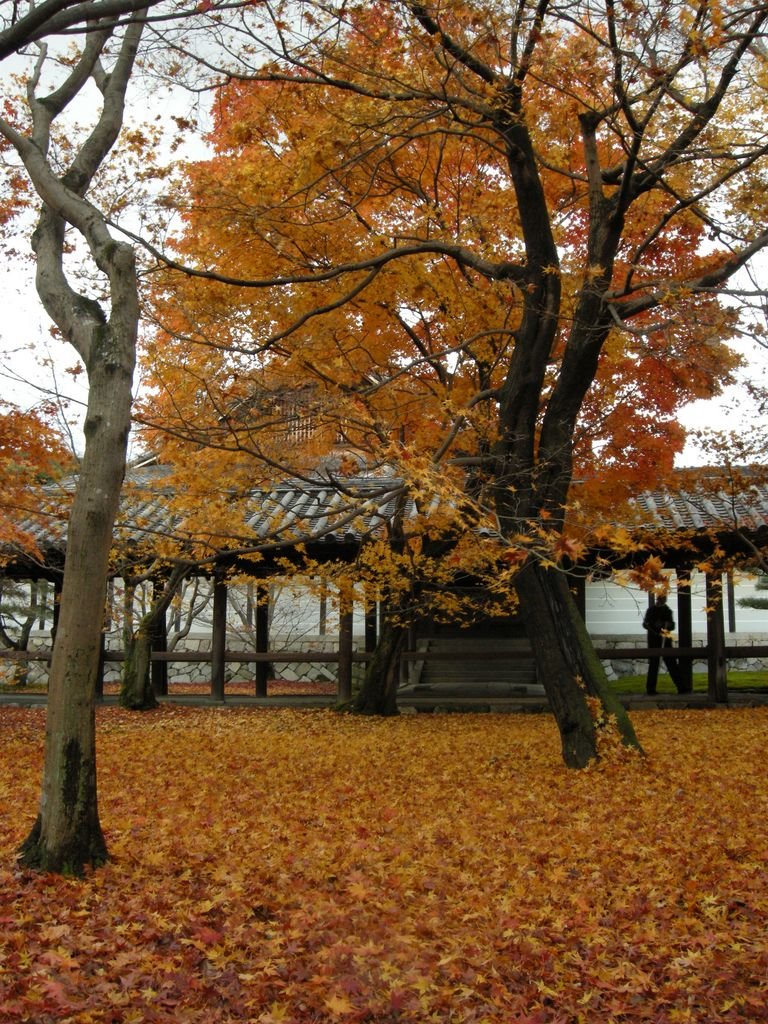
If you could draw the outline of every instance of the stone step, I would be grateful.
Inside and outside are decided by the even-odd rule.
[[[420,700],[432,699],[436,701],[449,698],[480,699],[485,697],[498,698],[544,696],[544,688],[538,683],[517,683],[497,681],[495,682],[479,682],[456,684],[436,682],[432,683],[420,683],[414,686],[401,687],[398,691],[398,698],[412,698]]]
[[[496,636],[486,637],[466,636],[468,637],[439,637],[429,638],[426,642],[430,651],[474,650],[483,651],[494,650],[530,650],[530,641],[524,637],[500,637]]]
[[[530,644],[527,638],[513,637],[487,637],[468,636],[464,637],[431,637],[427,644],[425,653],[466,655],[470,657],[425,659],[417,685],[421,686],[447,688],[456,693],[463,691],[477,695],[482,688],[494,693],[499,688],[508,692],[512,688],[519,690],[536,684],[536,672],[534,658],[521,656],[530,652]],[[512,652],[509,658],[501,656],[505,652]]]

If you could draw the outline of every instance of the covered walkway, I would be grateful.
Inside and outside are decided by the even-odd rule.
[[[398,480],[364,475],[334,489],[328,480],[287,482],[270,493],[253,492],[251,527],[266,537],[278,509],[286,528],[281,543],[270,542],[269,551],[222,551],[204,566],[192,566],[190,572],[203,572],[213,580],[213,620],[211,650],[205,654],[166,650],[164,624],[155,631],[152,659],[153,683],[158,698],[184,702],[185,696],[168,696],[168,661],[207,662],[210,667],[210,690],[204,702],[266,701],[273,707],[281,698],[267,693],[270,663],[323,662],[337,665],[338,690],[334,698],[316,698],[320,705],[347,702],[352,696],[353,664],[365,661],[376,644],[380,610],[375,603],[366,608],[364,651],[353,649],[351,600],[340,608],[338,635],[324,652],[270,649],[268,582],[299,544],[316,559],[344,562],[353,559],[366,539],[393,515]],[[577,602],[583,610],[586,579],[596,564],[625,568],[657,555],[677,576],[678,647],[663,652],[677,656],[689,679],[694,659],[707,659],[709,703],[726,703],[729,699],[726,668],[728,656],[768,656],[768,647],[727,648],[723,614],[723,566],[737,562],[752,563],[768,550],[768,487],[748,478],[740,495],[679,490],[641,494],[636,500],[635,547],[623,554],[610,550],[589,551],[581,564],[568,565]],[[146,549],[147,537],[164,536],[173,531],[163,499],[163,467],[138,468],[129,479],[117,534],[122,546]],[[14,578],[44,578],[58,585],[67,548],[63,521],[46,519],[25,524],[35,536],[41,557],[7,552],[3,573]],[[228,574],[255,579],[259,591],[254,610],[253,649],[246,652],[227,649]],[[403,691],[401,705],[423,708],[470,700],[494,707],[539,710],[547,705],[541,693],[429,694]],[[402,679],[413,682],[413,666],[431,661],[469,662],[475,656],[471,651],[427,652],[418,637],[430,636],[429,622],[415,625],[409,650],[402,655]],[[690,579],[692,565],[707,563],[707,642],[705,648],[692,646]],[[233,663],[253,663],[255,679],[252,698],[226,694],[226,670]],[[499,661],[529,658],[531,653],[515,645],[511,642],[482,655]],[[643,646],[597,651],[603,657],[645,658],[662,652]],[[49,651],[19,652],[0,650],[0,658],[48,658]],[[104,651],[104,661],[121,661],[121,652]],[[696,695],[685,696],[697,706],[705,702]]]

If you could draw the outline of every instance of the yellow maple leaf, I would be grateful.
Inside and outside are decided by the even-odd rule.
[[[354,1012],[356,1007],[344,996],[333,995],[325,1000],[325,1007],[333,1014],[337,1016],[342,1016]]]

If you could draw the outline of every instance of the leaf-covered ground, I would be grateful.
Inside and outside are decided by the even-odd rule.
[[[13,853],[31,825],[38,793],[45,710],[1,708],[0,721],[0,1021],[209,1024],[220,1022],[514,1024],[518,1022],[731,1022],[768,1020],[768,783],[765,772],[767,710],[648,712],[634,717],[650,758],[575,774],[562,767],[554,725],[548,716],[405,716],[395,721],[362,720],[322,711],[171,709],[136,716],[112,708],[99,711],[101,816],[114,861],[81,882],[19,871]]]

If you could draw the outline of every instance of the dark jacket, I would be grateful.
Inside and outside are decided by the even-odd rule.
[[[672,632],[675,628],[675,623],[672,611],[665,602],[664,604],[656,604],[648,608],[643,621],[643,628],[653,633]]]

